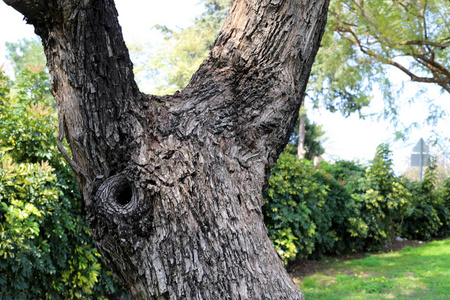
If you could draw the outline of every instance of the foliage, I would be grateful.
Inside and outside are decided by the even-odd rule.
[[[19,74],[21,83],[12,86],[17,90],[17,94],[9,98],[2,99],[2,105],[1,109],[2,117],[2,126],[0,133],[3,145],[8,148],[8,153],[16,162],[25,162],[36,163],[44,160],[51,161],[53,166],[61,168],[61,159],[54,153],[58,153],[56,146],[57,141],[55,124],[57,124],[53,108],[47,103],[46,99],[48,96],[48,87],[44,84],[39,83],[35,85],[36,81],[41,82],[45,80],[48,82],[48,74],[37,74],[26,70]]]
[[[82,217],[83,211],[81,198],[76,188],[76,180],[67,164],[60,156],[56,146],[57,118],[49,92],[49,75],[43,71],[33,67],[17,71],[15,83],[11,81],[0,71],[0,166],[0,269],[0,299],[103,299],[117,289],[117,285],[113,280],[110,273],[106,271],[96,250],[86,222]]]
[[[347,115],[369,105],[374,88],[381,89],[387,104],[385,114],[394,116],[397,112],[390,74],[388,66],[397,68],[409,76],[412,81],[437,84],[445,91],[450,92],[449,64],[450,26],[446,17],[450,11],[450,7],[445,0],[414,1],[408,0],[390,1],[334,0],[330,5],[327,27],[310,79],[309,90],[311,98],[318,105],[320,101],[331,111],[339,111]]]
[[[361,192],[352,195],[361,205],[360,209],[362,217],[369,229],[366,247],[371,250],[375,250],[381,247],[387,241],[395,237],[396,229],[393,221],[401,220],[406,213],[410,195],[409,191],[393,173],[392,165],[391,152],[387,144],[382,144],[377,147],[375,158],[366,173],[365,182],[360,186]]]
[[[165,41],[156,52],[145,64],[145,68],[140,67],[138,73],[145,71],[145,77],[153,79],[158,84],[150,92],[158,95],[171,94],[185,87],[188,83],[192,75],[203,61],[211,49],[223,23],[229,4],[229,0],[205,0],[205,12],[200,15],[195,21],[193,25],[181,30],[176,31],[163,26],[158,26],[154,27],[164,35]]]
[[[324,254],[345,252],[349,249],[360,250],[352,235],[364,235],[367,229],[360,219],[352,217],[358,214],[357,205],[351,201],[351,196],[342,183],[335,179],[331,173],[332,165],[321,163],[321,169],[315,169],[311,161],[305,159],[299,160],[295,155],[283,152],[272,171],[266,195],[267,201],[263,208],[265,216],[265,221],[269,231],[269,236],[280,255],[286,263],[299,255],[303,257],[320,257]]]
[[[320,156],[326,152],[322,144],[322,140],[325,133],[322,128],[322,125],[319,125],[314,122],[310,121],[306,115],[305,122],[305,136],[304,145],[306,153],[305,158],[312,161],[315,157]],[[292,134],[291,135],[286,151],[292,154],[297,154],[297,150],[299,141],[299,129],[300,117],[297,121]]]
[[[360,188],[361,182],[365,182],[365,176],[367,168],[355,162],[345,161],[338,161],[333,164],[321,162],[320,171],[325,174],[324,176],[329,179],[328,184],[334,189],[329,189],[329,202],[336,201],[340,204],[340,210],[334,207],[330,212],[337,215],[336,222],[329,230],[334,230],[338,232],[336,241],[334,247],[326,253],[331,254],[342,254],[348,252],[362,251],[365,247],[365,239],[367,236],[369,228],[363,220],[361,216],[361,204],[357,202],[353,196]]]
[[[42,46],[37,39],[30,40],[24,39],[16,43],[6,42],[5,46],[7,50],[7,59],[12,62],[16,74],[17,74],[25,70],[34,70],[36,74],[40,74],[44,76],[48,76],[48,74],[42,74],[41,71],[44,71],[46,64],[45,56],[43,54],[43,50]],[[40,83],[46,83],[44,81]]]
[[[94,299],[93,295],[98,294],[100,299],[107,292],[113,292],[112,280],[101,282],[105,287],[98,286],[98,277],[101,271],[98,254],[92,244],[87,244],[89,234],[85,223],[80,216],[73,216],[79,209],[66,198],[61,196],[61,192],[65,187],[59,183],[53,169],[47,162],[18,164],[6,153],[2,151],[0,161],[2,167],[0,171],[0,199],[2,204],[0,221],[0,264],[2,271],[0,275],[0,295],[2,299],[75,299],[83,297],[87,299]]]
[[[442,188],[442,192],[441,190],[443,202],[445,206],[446,207],[450,209],[450,177],[448,177],[443,183]]]
[[[343,181],[337,180],[335,176],[342,167],[342,162],[338,162],[334,164],[322,162],[317,170],[317,175],[316,180],[326,187],[325,204],[314,210],[317,215],[314,220],[319,228],[314,251],[311,256],[313,258],[319,258],[325,254],[342,254],[348,252],[361,250],[363,244],[359,241],[367,234],[367,227],[364,223],[361,218],[357,217],[358,213],[358,205],[353,200],[350,193]],[[353,163],[351,167],[363,169],[362,167]]]
[[[410,187],[413,195],[411,202],[412,206],[409,210],[402,227],[403,232],[403,236],[412,239],[417,239],[428,240],[433,237],[442,236],[448,236],[450,233],[450,207],[446,201],[448,194],[448,179],[441,189],[438,189],[436,184],[437,180],[437,166],[434,159],[427,169],[423,181],[419,183],[410,183]]]
[[[310,207],[314,208],[324,204],[324,196],[326,192],[323,186],[318,184],[313,178],[315,172],[311,162],[306,160],[298,160],[296,156],[288,153],[282,153],[276,165],[272,170],[267,195],[269,201],[264,205],[265,221],[269,232],[269,236],[278,252],[285,261],[295,258],[298,252],[303,256],[310,255],[314,249],[316,230],[316,225],[312,220],[313,216],[313,212]]]
[[[316,167],[308,160],[301,160],[287,151],[283,152],[272,170],[266,195],[266,203],[263,210],[270,237],[277,251],[286,263],[299,256],[305,258],[319,258],[326,254],[341,254],[354,251],[379,251],[396,236],[401,235],[410,238],[428,238],[449,235],[449,208],[445,206],[449,192],[448,183],[440,189],[436,188],[435,168],[429,168],[422,183],[416,184],[395,176],[392,169],[391,151],[386,143],[378,146],[376,155],[370,166],[366,168],[354,162],[338,161],[333,164],[322,162]]]

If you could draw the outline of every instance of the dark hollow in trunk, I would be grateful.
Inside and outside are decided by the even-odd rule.
[[[261,211],[263,190],[270,170],[287,141],[296,119],[312,64],[326,23],[328,0],[249,0],[233,1],[227,18],[211,52],[185,89],[170,96],[159,97],[141,94],[134,80],[132,66],[117,19],[117,14],[113,0],[4,0],[22,13],[35,28],[37,34],[42,38],[52,78],[53,93],[59,105],[60,138],[66,137],[71,147],[71,156],[59,145],[77,175],[86,205],[87,215],[99,250],[112,270],[129,288],[135,299],[304,299],[289,277],[268,238]]]

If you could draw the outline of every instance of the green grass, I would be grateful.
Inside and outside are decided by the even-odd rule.
[[[402,251],[371,255],[363,259],[344,261],[335,260],[327,263],[327,269],[310,276],[294,279],[305,295],[306,300],[333,299],[339,300],[354,299],[366,300],[371,299],[408,299],[439,300],[450,299],[450,238],[442,241],[435,241],[415,248],[405,247]]]

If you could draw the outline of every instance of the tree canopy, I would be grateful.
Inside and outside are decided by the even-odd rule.
[[[339,111],[345,115],[359,111],[369,104],[374,90],[382,89],[386,106],[385,113],[393,115],[396,111],[395,103],[398,99],[393,87],[395,83],[390,75],[390,67],[400,69],[412,82],[437,84],[445,92],[450,94],[450,23],[447,18],[450,13],[450,6],[447,0],[403,0],[381,1],[347,0],[332,0],[330,6],[327,27],[318,56],[314,65],[309,84],[309,96],[316,105],[324,104],[330,111]]]

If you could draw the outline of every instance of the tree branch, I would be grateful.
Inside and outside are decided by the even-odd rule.
[[[431,73],[436,73],[441,74],[445,77],[447,78],[446,81],[450,81],[450,71],[443,65],[436,61],[432,58],[428,58],[427,56],[423,55],[417,55],[417,60],[427,68],[433,72]]]
[[[388,61],[389,64],[399,69],[409,76],[411,80],[416,82],[431,83],[437,83],[447,91],[450,92],[450,90],[448,86],[449,80],[447,79],[443,79],[432,77],[434,78],[425,77],[421,77],[416,75],[400,64],[396,62],[389,58]]]
[[[337,14],[338,25],[334,30],[344,39],[349,41],[358,48],[362,53],[367,55],[382,63],[387,63],[399,69],[410,77],[411,80],[417,82],[434,83],[439,85],[447,91],[450,91],[450,72],[446,67],[435,60],[434,51],[432,47],[444,49],[450,46],[450,41],[442,43],[420,40],[412,40],[401,43],[392,43],[388,40],[382,42],[388,45],[393,49],[396,49],[395,46],[408,46],[412,54],[408,54],[432,73],[433,77],[424,77],[418,76],[402,65],[396,62],[390,57],[386,58],[371,50],[369,41],[363,43],[358,36],[347,23],[340,21]],[[378,32],[376,25],[368,18],[364,10],[364,4],[353,0],[352,3],[357,6],[360,12],[359,14]],[[374,39],[381,44],[380,37],[374,36]],[[422,47],[417,48],[412,46],[425,46],[426,50]]]
[[[444,43],[440,43],[428,41],[414,40],[410,41],[408,41],[401,43],[397,43],[397,45],[423,45],[435,47],[439,48],[444,49],[450,46],[450,41]]]
[[[20,11],[35,28],[37,33],[42,39],[50,73],[52,77],[52,91],[58,103],[60,124],[70,144],[73,156],[72,166],[79,166],[87,182],[93,182],[95,178],[107,175],[120,169],[128,158],[118,153],[117,149],[131,146],[137,138],[136,133],[122,123],[129,120],[130,107],[139,107],[141,97],[134,79],[133,68],[117,19],[117,13],[113,0],[91,0],[83,1],[61,0],[5,0],[5,2]]]
[[[34,23],[45,18],[45,12],[49,7],[51,1],[33,0],[3,0],[6,4],[11,6],[21,13],[27,18],[29,22]]]
[[[328,1],[299,1],[295,0],[277,1],[253,1],[233,1],[228,16],[209,56],[194,75],[190,83],[182,93],[182,97],[191,98],[194,93],[197,97],[196,108],[202,107],[205,116],[210,116],[214,107],[219,108],[223,105],[230,111],[226,114],[237,118],[228,121],[224,120],[209,125],[210,129],[226,126],[233,131],[237,140],[252,152],[259,151],[258,156],[267,157],[269,165],[273,164],[285,144],[294,125],[310,71],[310,67],[318,49],[318,43],[323,33],[326,17]],[[227,99],[227,103],[217,104],[215,99],[219,93]],[[224,83],[231,89],[218,91],[219,83]],[[209,77],[208,83],[204,81],[206,73]]]

